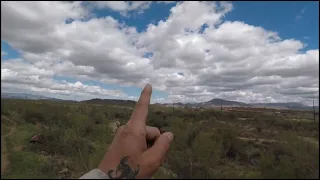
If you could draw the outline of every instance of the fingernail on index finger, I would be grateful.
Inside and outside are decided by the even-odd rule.
[[[141,93],[140,100],[143,95],[144,95],[148,97],[150,102],[150,98],[152,93],[152,86],[149,84],[147,84],[144,88],[142,92]]]

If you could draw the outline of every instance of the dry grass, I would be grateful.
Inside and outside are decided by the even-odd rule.
[[[318,161],[319,151],[319,121],[313,122],[309,112],[295,111],[277,114],[269,114],[258,112],[245,111],[233,112],[223,112],[207,109],[198,110],[179,108],[169,108],[152,105],[149,110],[148,125],[155,126],[166,131],[172,131],[175,135],[175,139],[171,146],[164,164],[154,176],[154,178],[300,178],[319,178],[319,165]],[[1,100],[2,146],[2,159],[6,168],[5,172],[0,177],[5,178],[77,178],[86,172],[96,167],[100,161],[112,140],[117,120],[123,125],[130,118],[132,107],[128,106],[123,107],[112,105],[103,105],[57,102],[22,100]],[[44,144],[29,144],[29,139],[35,134],[42,134],[46,140]]]

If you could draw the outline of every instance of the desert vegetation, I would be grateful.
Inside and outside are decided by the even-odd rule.
[[[266,114],[259,112],[243,112],[221,111],[210,109],[167,108],[155,105],[149,107],[148,125],[155,126],[164,131],[171,131],[176,136],[163,165],[154,176],[154,178],[319,178],[319,116],[314,123],[312,113],[307,111],[290,111],[286,113]],[[111,142],[114,132],[110,125],[119,122],[124,125],[132,113],[133,104],[104,104],[44,101],[23,100],[1,99],[1,178],[77,178],[97,166]]]

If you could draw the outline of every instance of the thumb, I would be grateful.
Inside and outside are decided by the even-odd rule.
[[[166,154],[173,139],[173,134],[170,132],[165,132],[158,137],[152,147],[147,150],[144,154],[144,157],[147,159],[153,160],[155,163],[160,165],[164,159]]]

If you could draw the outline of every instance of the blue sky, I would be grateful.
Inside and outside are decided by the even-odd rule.
[[[303,1],[278,1],[267,1],[261,2],[248,1],[246,2],[234,2],[234,10],[226,15],[226,20],[235,21],[235,20],[242,21],[252,25],[259,26],[263,27],[263,28],[278,32],[280,37],[287,39],[291,38],[298,39],[308,44],[308,48],[307,46],[306,49],[312,49],[319,48],[319,26],[317,26],[319,18],[319,2],[315,1],[311,2]]]
[[[279,37],[283,40],[286,39],[293,39],[301,42],[306,46],[302,49],[303,53],[307,52],[309,50],[319,50],[319,9],[318,2],[266,2],[254,2],[248,1],[246,2],[232,2],[232,10],[224,14],[222,18],[221,17],[222,22],[230,21],[231,22],[238,21],[257,27],[261,27],[268,31],[277,32]],[[135,13],[135,11],[128,11],[129,16],[124,16],[122,11],[118,11],[111,8],[94,8],[91,12],[94,16],[91,18],[101,18],[109,16],[121,23],[123,23],[130,27],[135,27],[138,33],[144,33],[150,23],[157,26],[160,20],[166,21],[170,14],[170,9],[176,6],[176,3],[152,3],[141,13]],[[129,96],[138,97],[140,94],[141,86],[132,85],[127,86],[121,83],[105,83],[99,82],[99,79],[87,80],[79,79],[75,76],[71,77],[58,73],[51,77],[55,81],[59,82],[66,81],[72,83],[79,81],[86,85],[93,86],[98,86],[104,89],[113,90],[120,89]],[[19,43],[17,46],[17,42],[9,42],[9,40],[1,39],[1,50],[6,53],[1,56],[2,63],[15,58],[23,58],[22,54],[18,52],[26,53],[26,50],[19,49]],[[162,88],[155,88],[153,92],[153,98],[168,98],[170,92],[166,87],[163,91]],[[175,72],[181,76],[185,76],[184,70]],[[152,56],[144,56],[152,61],[154,60]],[[16,49],[11,47],[11,45],[16,45]],[[162,86],[161,82],[158,86],[158,87]]]

